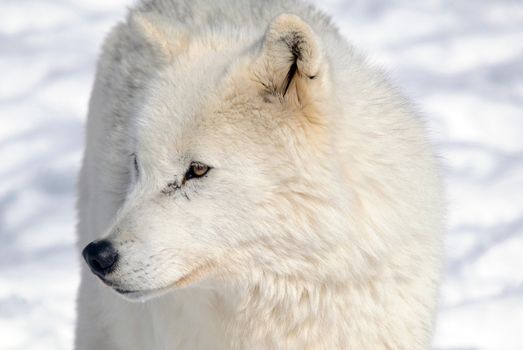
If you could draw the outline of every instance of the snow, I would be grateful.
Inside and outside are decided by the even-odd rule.
[[[480,349],[523,349],[523,231],[523,3],[509,0],[425,0],[421,1],[327,0],[318,5],[331,14],[343,33],[376,63],[386,68],[405,93],[414,99],[425,116],[444,166],[449,200],[449,232],[447,238],[447,275],[442,290],[434,348],[451,350]],[[0,349],[71,349],[75,314],[74,302],[80,261],[74,248],[75,206],[75,181],[81,158],[86,110],[98,50],[104,35],[115,22],[123,17],[128,1],[3,0],[0,16]]]

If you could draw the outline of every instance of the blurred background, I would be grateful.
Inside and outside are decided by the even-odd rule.
[[[317,4],[333,16],[342,33],[375,63],[386,68],[395,82],[415,101],[426,117],[431,137],[444,164],[449,204],[449,231],[446,240],[448,261],[433,349],[461,350],[484,349],[523,349],[523,2],[507,0],[441,0],[347,1],[328,0]],[[115,22],[123,18],[126,9],[133,1],[6,0],[0,1],[0,349],[71,349],[75,316],[74,300],[78,281],[79,260],[74,246],[76,178],[82,155],[86,111],[97,55],[104,36]]]

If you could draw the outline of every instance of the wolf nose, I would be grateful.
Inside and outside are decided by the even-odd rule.
[[[101,240],[92,242],[86,246],[83,250],[82,254],[85,260],[90,268],[92,272],[100,277],[104,277],[108,273],[112,271],[116,265],[118,258],[118,254],[110,242],[106,240]]]

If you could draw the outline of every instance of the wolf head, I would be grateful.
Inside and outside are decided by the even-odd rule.
[[[129,299],[153,297],[171,289],[202,283],[214,286],[241,281],[253,281],[264,274],[321,279],[337,272],[329,271],[329,266],[341,266],[330,262],[342,248],[346,239],[349,194],[336,140],[339,136],[331,124],[338,116],[329,63],[318,37],[310,26],[295,15],[281,15],[272,21],[262,37],[254,41],[237,34],[213,32],[194,34],[189,38],[157,18],[135,14],[129,23],[135,35],[148,44],[152,53],[151,61],[159,66],[145,89],[144,104],[136,109],[130,134],[128,168],[131,174],[126,199],[107,233],[84,249],[84,256],[93,272],[114,289]]]

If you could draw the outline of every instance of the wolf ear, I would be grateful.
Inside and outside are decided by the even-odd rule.
[[[167,23],[165,19],[158,15],[147,13],[134,12],[130,14],[129,20],[130,26],[134,34],[135,34],[149,45],[155,57],[163,63],[170,63],[181,49],[183,40],[179,31],[174,28],[171,24]]]
[[[299,104],[305,103],[305,99],[310,96],[312,85],[319,84],[318,80],[322,80],[325,66],[321,48],[317,37],[310,26],[297,16],[283,13],[271,22],[266,32],[258,62],[255,66],[255,75],[268,93],[277,95],[287,101],[293,101]]]

